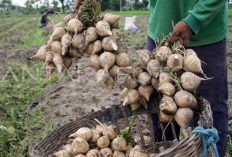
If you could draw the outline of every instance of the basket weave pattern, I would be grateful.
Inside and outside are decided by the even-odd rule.
[[[57,128],[51,132],[43,139],[34,146],[30,148],[29,153],[31,157],[46,157],[51,156],[54,152],[58,151],[61,146],[66,144],[68,140],[68,136],[73,133],[77,131],[80,127],[87,127],[91,128],[95,127],[96,123],[95,118],[102,122],[110,122],[116,125],[117,129],[120,130],[118,123],[118,120],[123,119],[127,119],[133,115],[129,105],[125,106],[119,105],[114,105],[110,107],[96,112],[92,112],[76,120],[67,123]],[[200,156],[203,151],[202,143],[201,139],[201,135],[195,134],[179,142],[176,140],[172,141],[154,142],[153,140],[153,144],[145,145],[143,141],[142,142],[143,147],[145,151],[154,154],[150,156],[165,157],[196,157]],[[212,114],[211,110],[210,105],[205,99],[201,97],[197,97],[198,102],[200,110],[199,112],[203,121],[198,125],[209,129],[212,125]],[[157,97],[148,103],[148,110],[142,107],[134,112],[135,115],[147,114],[151,130],[153,132],[151,124],[151,120],[149,118],[149,113],[159,113],[159,103],[161,98]],[[139,130],[141,139],[143,139],[141,130]],[[139,123],[135,124],[140,128]],[[212,156],[209,153],[208,156]],[[150,134],[153,135],[153,133]]]

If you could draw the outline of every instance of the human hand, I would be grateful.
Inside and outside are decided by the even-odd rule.
[[[192,31],[190,27],[183,21],[181,21],[176,24],[172,33],[168,40],[166,41],[165,46],[169,46],[173,44],[176,40],[180,40],[183,46],[186,47],[189,43],[190,39],[192,35]]]

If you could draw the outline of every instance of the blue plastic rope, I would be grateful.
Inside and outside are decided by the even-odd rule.
[[[193,134],[200,133],[202,136],[203,149],[203,153],[202,153],[201,157],[204,157],[207,151],[210,151],[210,147],[211,145],[213,149],[214,149],[216,157],[219,157],[218,151],[216,146],[216,142],[217,143],[219,139],[218,132],[217,130],[213,128],[214,129],[204,129],[201,127],[196,127],[192,132]],[[207,140],[207,146],[206,144],[205,137]]]

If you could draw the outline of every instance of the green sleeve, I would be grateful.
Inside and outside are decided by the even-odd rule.
[[[194,34],[197,34],[200,30],[208,25],[213,19],[217,14],[223,7],[227,1],[228,0],[199,0],[199,2],[193,7],[194,8],[187,13],[189,13],[187,17],[184,19],[183,20],[192,30]]]

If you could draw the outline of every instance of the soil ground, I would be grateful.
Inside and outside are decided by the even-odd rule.
[[[69,121],[70,118],[75,119],[85,114],[89,113],[91,109],[98,110],[104,107],[108,107],[114,104],[119,104],[123,100],[119,98],[120,88],[116,85],[113,90],[110,94],[107,94],[104,89],[100,84],[96,82],[95,77],[96,73],[93,69],[88,67],[88,57],[84,57],[74,61],[74,63],[70,69],[67,74],[62,75],[58,75],[58,79],[55,83],[47,85],[46,89],[41,97],[34,100],[29,106],[31,110],[38,108],[40,108],[49,112],[56,117],[54,122],[58,123],[63,124]],[[0,78],[2,79],[5,75],[7,68],[11,66],[12,61],[18,61],[29,64],[32,60],[29,57],[34,55],[38,50],[40,46],[37,46],[21,50],[9,50],[9,48],[15,46],[13,45],[22,42],[20,39],[20,32],[17,33],[9,32],[9,36],[6,38],[1,38],[0,49],[0,70],[2,66],[3,68],[0,72]],[[148,27],[149,16],[138,16],[135,25],[143,31],[138,34],[134,34],[130,32],[123,32],[127,35],[126,41],[130,55],[134,55],[134,51],[140,49],[144,49],[145,47]],[[231,34],[228,38],[228,45],[227,49],[228,55],[228,69],[229,101],[229,112],[232,116],[232,71],[232,38]],[[123,29],[125,17],[121,16],[120,25],[121,29]],[[232,21],[230,21],[229,26],[229,33],[232,34]],[[144,116],[139,119],[145,123],[147,123],[146,118]],[[145,40],[137,40],[137,38],[143,39]],[[8,75],[7,75],[7,77],[13,77]],[[10,24],[14,26],[14,23]],[[30,22],[33,24],[33,21]],[[43,77],[45,78],[45,74]]]

